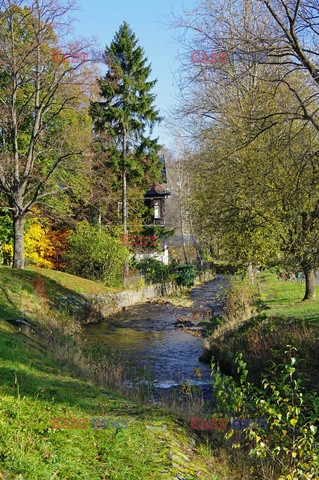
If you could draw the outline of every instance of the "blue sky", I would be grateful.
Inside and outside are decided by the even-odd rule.
[[[174,73],[178,68],[177,55],[181,48],[174,38],[174,32],[169,27],[172,11],[178,14],[182,12],[184,8],[193,4],[195,0],[116,0],[78,0],[80,10],[74,13],[78,21],[74,26],[74,34],[85,36],[95,36],[101,48],[112,41],[114,34],[124,20],[128,22],[138,38],[152,67],[152,74],[151,79],[157,78],[158,82],[154,90],[157,95],[156,104],[162,116],[172,107],[178,94],[178,89],[174,77]],[[169,146],[171,138],[165,127],[165,120],[154,131],[155,135],[160,137],[160,143]]]

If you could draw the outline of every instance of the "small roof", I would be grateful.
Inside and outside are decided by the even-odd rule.
[[[172,194],[161,185],[157,183],[158,184],[152,184],[150,188],[145,194],[145,196],[165,196],[170,195]]]

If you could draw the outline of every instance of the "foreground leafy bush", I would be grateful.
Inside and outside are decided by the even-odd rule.
[[[67,271],[76,275],[95,280],[100,280],[109,286],[116,286],[122,283],[124,265],[129,255],[129,250],[121,245],[120,230],[115,228],[111,229],[94,227],[86,222],[82,222],[77,225],[76,229],[71,235],[69,239],[70,250],[66,256],[67,264]]]
[[[301,385],[303,378],[296,378],[296,359],[293,355],[295,349],[288,345],[288,361],[285,365],[281,364],[273,364],[270,370],[264,375],[263,384],[263,390],[247,382],[248,371],[240,353],[236,360],[239,382],[235,381],[232,377],[226,377],[221,374],[219,368],[213,361],[212,365],[214,380],[214,392],[217,410],[220,414],[225,415],[231,414],[237,417],[256,418],[263,418],[267,420],[268,429],[264,430],[250,426],[246,428],[242,434],[244,438],[235,438],[236,434],[233,429],[225,435],[226,439],[233,441],[232,448],[248,448],[249,456],[256,459],[251,468],[251,472],[255,471],[259,479],[274,478],[281,480],[318,479],[317,474],[319,470],[319,451],[317,426],[319,415],[319,398],[315,391],[305,392]]]

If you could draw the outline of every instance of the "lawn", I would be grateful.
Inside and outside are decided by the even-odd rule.
[[[23,271],[14,269],[7,267],[0,267],[0,318],[8,320],[24,319],[34,324],[38,325],[48,317],[59,313],[63,316],[67,316],[69,312],[67,303],[62,301],[65,296],[69,296],[80,301],[85,301],[86,294],[101,294],[116,291],[98,283],[58,271],[36,268],[29,268]]]
[[[28,267],[26,271],[32,272],[36,273],[56,282],[61,286],[72,290],[80,294],[95,294],[115,292],[122,290],[117,288],[107,287],[102,284],[103,283],[93,281],[56,270],[39,268],[33,267]]]
[[[308,323],[318,323],[315,321],[319,320],[319,301],[302,301],[304,294],[305,285],[304,282],[297,280],[287,281],[279,279],[275,273],[267,271],[260,274],[257,280],[261,295],[262,300],[270,307],[269,315],[274,316],[286,317],[311,321]],[[319,285],[316,289],[318,300],[319,298]]]

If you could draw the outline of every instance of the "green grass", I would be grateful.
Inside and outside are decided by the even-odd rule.
[[[58,301],[58,298],[68,296],[84,300],[86,294],[95,294],[106,293],[114,290],[92,281],[71,275],[62,272],[37,268],[31,268],[23,271],[14,269],[7,267],[0,267],[0,318],[8,320],[24,319],[30,322],[38,325],[49,316],[59,313],[67,317],[69,305],[64,301]]]
[[[103,287],[82,279],[57,272],[34,269],[20,271],[2,267],[0,273],[0,480],[101,480],[105,479],[120,480],[170,480],[178,477],[187,480],[232,478],[226,461],[217,462],[208,448],[196,447],[194,438],[188,430],[185,422],[157,407],[139,404],[102,388],[75,375],[79,371],[76,362],[74,368],[64,361],[62,356],[31,338],[24,335],[6,320],[25,318],[42,327],[49,314],[58,321],[67,319],[67,315],[61,316],[61,312],[52,308],[55,295],[77,294],[91,285],[90,293],[97,292]],[[96,417],[119,419],[128,419],[128,429],[78,430],[58,430],[52,428],[51,417],[89,419]]]
[[[270,307],[269,315],[274,316],[287,317],[297,319],[310,321],[310,323],[316,323],[319,318],[319,301],[302,301],[304,295],[305,283],[297,280],[291,281],[285,281],[277,278],[277,274],[270,272],[266,272],[259,275],[258,279],[258,283],[260,290],[262,300]],[[316,288],[317,297],[319,298],[319,285]]]
[[[205,464],[210,462],[192,451],[193,446],[185,428],[170,415],[157,408],[135,404],[109,392],[105,394],[97,387],[88,382],[72,377],[64,371],[46,354],[46,350],[17,331],[5,321],[0,321],[0,478],[23,480],[78,479],[94,480],[103,479],[125,480],[152,479],[170,479],[182,471],[185,479],[208,478],[208,469]],[[106,418],[117,418],[128,419],[128,429],[80,430],[57,430],[51,428],[51,417],[89,419],[95,416]],[[182,461],[185,454],[190,457],[190,462]],[[172,452],[178,460],[172,461]],[[164,427],[157,431],[156,427]]]
[[[55,270],[32,267],[28,267],[27,271],[34,272],[45,277],[50,280],[54,281],[61,286],[74,291],[80,294],[93,294],[106,293],[120,291],[121,289],[110,287],[105,287],[102,283],[96,282],[83,278],[79,277]]]

